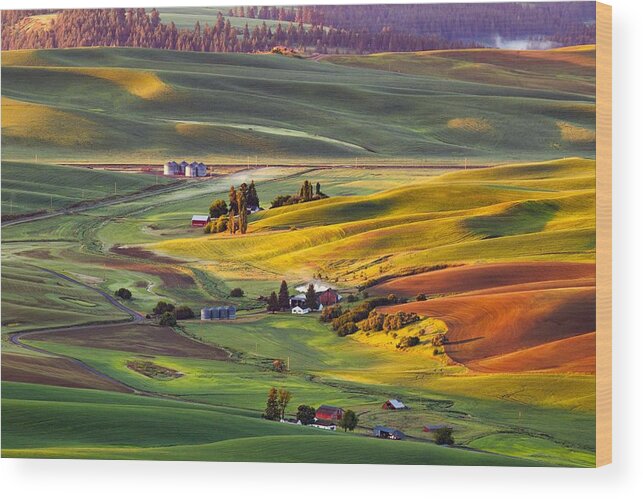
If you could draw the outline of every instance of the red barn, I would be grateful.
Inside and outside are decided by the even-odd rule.
[[[194,215],[192,218],[191,223],[192,227],[203,227],[207,225],[210,221],[210,217],[207,215]]]
[[[321,405],[317,410],[315,415],[316,419],[320,420],[331,421],[338,421],[343,417],[344,413],[343,409],[341,408],[325,405]]]
[[[319,300],[320,304],[324,306],[324,307],[334,305],[340,301],[341,297],[336,291],[332,289],[328,289],[319,295]]]

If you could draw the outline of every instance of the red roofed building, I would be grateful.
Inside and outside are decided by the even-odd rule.
[[[334,305],[338,303],[341,299],[341,297],[335,290],[331,289],[327,289],[326,291],[322,292],[319,296],[319,303],[325,307]]]
[[[192,227],[203,227],[207,225],[210,221],[210,217],[207,215],[194,215],[192,218],[191,223]]]
[[[338,421],[343,417],[344,413],[343,409],[337,407],[322,405],[317,410],[315,415],[316,419],[320,420],[329,421]]]

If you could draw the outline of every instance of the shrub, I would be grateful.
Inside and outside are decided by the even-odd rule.
[[[284,372],[286,368],[285,364],[279,359],[277,359],[273,361],[272,365],[274,370],[278,372]]]
[[[175,318],[178,320],[194,319],[195,315],[191,308],[187,306],[183,305],[182,306],[178,306],[174,311]]]
[[[349,294],[346,299],[347,302],[349,303],[353,303],[357,301],[357,297],[355,295],[351,294]]]
[[[387,315],[384,321],[383,326],[383,330],[386,331],[399,330],[407,325],[420,320],[420,318],[415,312],[408,313],[401,311],[394,314]]]
[[[421,293],[416,296],[416,301],[426,301],[427,299],[426,295],[423,293]]]
[[[372,310],[369,315],[367,319],[366,319],[360,323],[360,327],[365,331],[382,331],[386,315],[387,314],[380,313],[375,310]]]
[[[216,227],[215,227],[213,222],[211,221],[210,220],[203,228],[203,232],[206,234],[208,234],[216,232]]]
[[[230,295],[230,296],[235,298],[239,298],[244,296],[244,291],[240,288],[235,288],[231,290]]]
[[[175,316],[170,312],[165,312],[160,316],[159,323],[162,326],[169,326],[171,327],[176,326],[177,322]]]
[[[115,292],[115,296],[125,300],[130,300],[132,296],[132,294],[130,290],[126,288],[120,288]]]
[[[355,323],[353,322],[347,322],[343,324],[337,329],[337,335],[341,337],[344,337],[348,335],[354,334],[358,329]]]
[[[320,317],[320,322],[330,322],[335,319],[342,315],[343,311],[341,305],[336,305],[332,306],[323,308]]]
[[[161,315],[166,312],[173,312],[175,308],[173,304],[165,302],[166,301],[159,301],[155,307],[154,306],[153,313],[156,315]]]
[[[210,216],[213,219],[218,218],[227,214],[228,214],[228,208],[226,202],[223,200],[219,199],[214,201],[210,206],[209,210]]]
[[[421,339],[417,336],[408,336],[410,337],[405,337],[400,340],[395,347],[400,348],[406,348],[413,347],[419,344]]]
[[[452,435],[453,433],[453,429],[449,427],[441,427],[436,430],[434,434],[435,443],[439,445],[454,445],[454,440]]]
[[[431,338],[431,344],[434,346],[443,346],[446,341],[446,335],[443,333],[439,333],[437,334]]]
[[[391,303],[397,303],[397,298],[395,294],[389,294],[387,297],[388,301]]]
[[[276,208],[289,204],[293,204],[291,203],[292,199],[292,196],[288,195],[278,195],[271,203],[271,208]]]
[[[228,219],[224,214],[217,219],[213,232],[222,233],[227,231],[228,227]]]

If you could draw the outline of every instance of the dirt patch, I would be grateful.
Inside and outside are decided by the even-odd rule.
[[[127,362],[127,367],[132,370],[147,377],[158,380],[169,380],[178,378],[183,376],[183,373],[163,366],[158,365],[150,361],[136,360]]]
[[[456,267],[404,277],[394,279],[375,286],[368,290],[373,295],[387,295],[391,293],[401,296],[411,297],[421,293],[428,295],[476,292],[482,290],[529,283],[565,280],[595,278],[595,265],[587,263],[543,262],[527,262],[517,263],[507,263],[487,264]]]
[[[112,253],[133,258],[153,261],[158,263],[175,264],[186,263],[183,261],[164,256],[158,255],[152,252],[139,247],[126,247],[115,245],[110,250]]]
[[[179,357],[187,357],[216,360],[226,360],[230,358],[228,352],[215,346],[203,344],[176,333],[174,329],[144,324],[127,324],[123,325],[112,325],[98,326],[88,330],[74,330],[30,335],[29,341],[50,341],[79,346],[130,352],[142,355],[154,356],[159,355]]]
[[[590,370],[592,360],[581,360],[594,358],[585,341],[580,357],[573,344],[559,341],[594,332],[596,328],[595,314],[596,306],[596,287],[581,287],[579,288],[539,289],[505,293],[475,294],[434,299],[421,302],[415,302],[382,308],[388,312],[399,311],[413,312],[443,320],[448,328],[445,352],[451,359],[472,369],[486,372],[525,371],[544,371],[573,372],[582,364],[582,372]],[[498,358],[510,355],[503,362]]]
[[[171,288],[189,288],[195,286],[195,282],[192,276],[186,272],[168,265],[150,264],[115,260],[111,260],[104,263],[110,268],[127,270],[131,271],[144,273],[157,276],[162,280],[164,286]],[[147,287],[147,282],[146,284],[141,287]]]
[[[16,254],[23,256],[40,260],[51,260],[56,258],[52,256],[49,250],[45,249],[33,249],[31,250],[27,250],[19,252]]]
[[[123,392],[131,392],[126,387],[94,374],[90,372],[68,359],[56,357],[39,356],[10,353],[2,353],[2,381],[9,381],[40,384],[76,388],[84,388]]]

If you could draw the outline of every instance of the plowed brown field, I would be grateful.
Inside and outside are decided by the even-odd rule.
[[[223,360],[229,359],[228,352],[220,348],[200,343],[177,333],[170,328],[147,325],[109,325],[98,327],[94,327],[90,330],[81,330],[59,331],[54,335],[46,333],[30,335],[29,341],[50,341],[86,347],[123,351],[146,355],[162,355],[180,357],[191,357],[204,359]]]
[[[427,294],[455,294],[428,300],[384,307],[387,312],[402,310],[444,320],[448,328],[445,352],[452,360],[478,372],[595,372],[595,281],[593,264],[546,263],[522,263],[518,264],[497,264],[454,268],[394,280],[375,287],[374,294],[395,293],[402,296],[423,292]]]
[[[68,359],[56,357],[26,355],[10,353],[2,353],[2,380],[27,383],[33,383],[74,388],[84,388],[124,392],[130,391],[124,386],[92,373]]]

